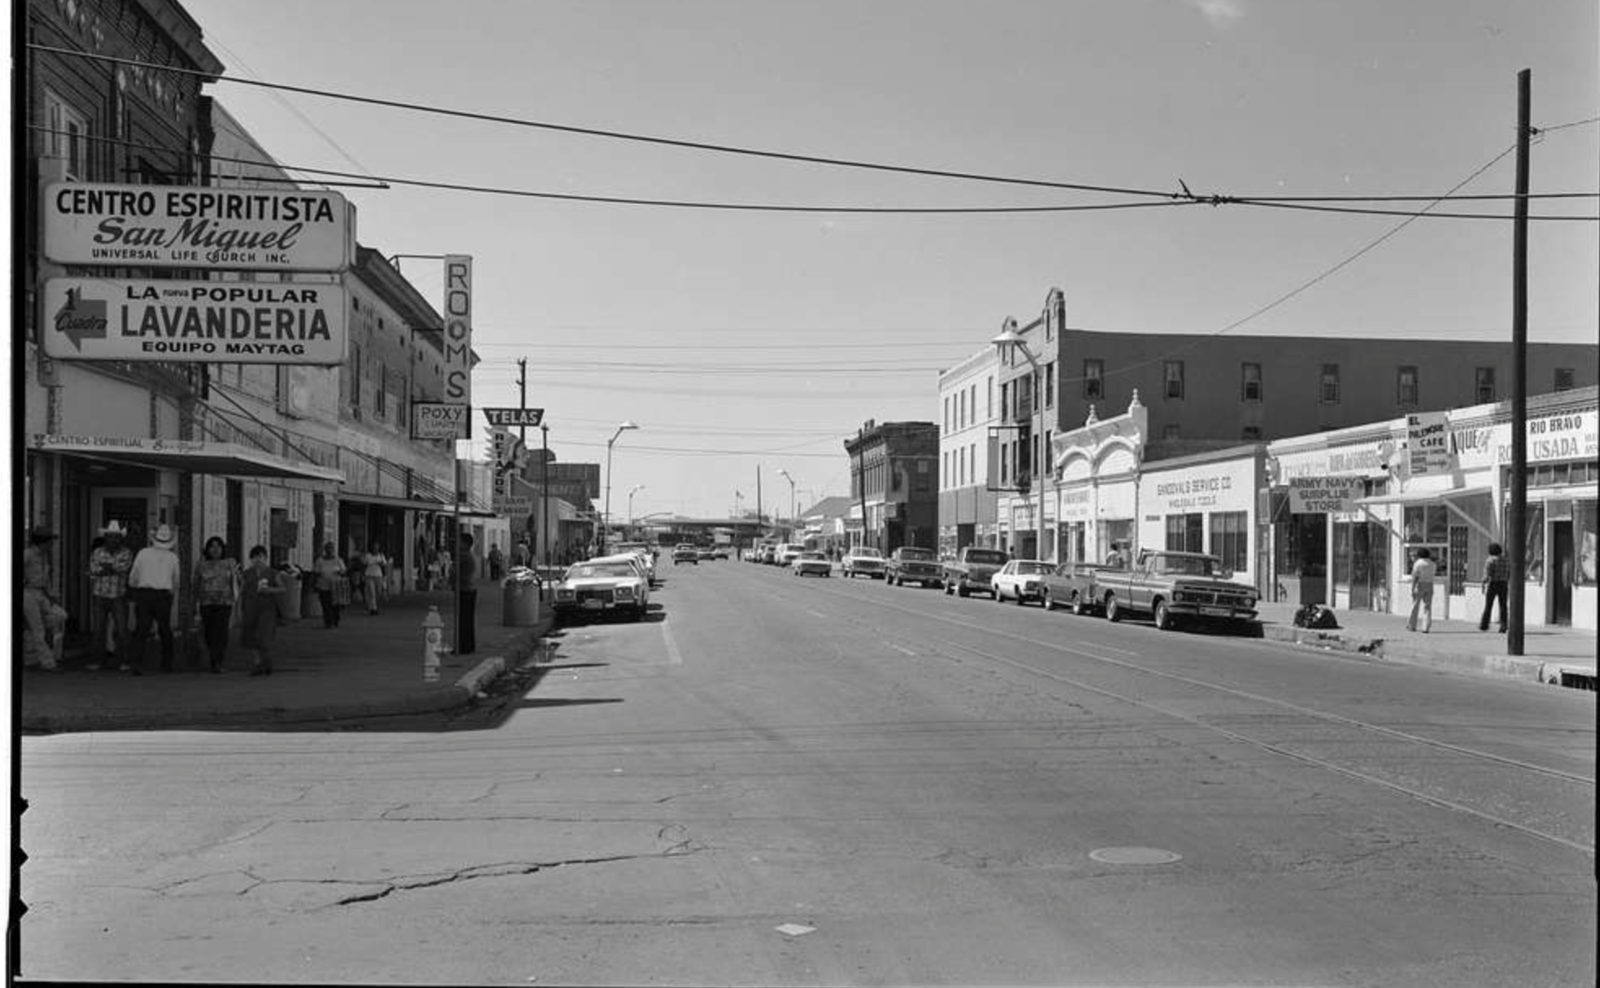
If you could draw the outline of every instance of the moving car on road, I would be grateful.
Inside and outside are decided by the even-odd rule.
[[[854,546],[841,559],[842,576],[851,578],[862,575],[875,579],[883,579],[885,572],[885,562],[878,548],[865,546]]]
[[[636,563],[622,557],[581,562],[571,566],[555,589],[554,604],[557,615],[568,618],[585,613],[626,612],[636,621],[643,619],[648,607],[649,589],[647,580],[641,573]]]
[[[693,545],[685,543],[677,545],[672,552],[672,558],[675,565],[682,563],[689,563],[698,564],[699,555],[698,551]]]
[[[1054,570],[1050,563],[1037,560],[1012,560],[1004,564],[991,578],[994,600],[998,602],[1013,598],[1020,606],[1028,600],[1044,601],[1044,576]]]
[[[808,574],[826,577],[831,576],[831,563],[823,553],[815,551],[803,551],[794,558],[791,564],[794,575],[803,576]]]
[[[1061,564],[1042,578],[1044,586],[1044,607],[1049,610],[1064,606],[1079,615],[1093,611],[1098,613],[1101,609],[1101,598],[1097,588],[1096,573],[1109,567],[1098,564],[1082,562],[1067,562]]]
[[[805,551],[803,544],[785,543],[777,545],[774,560],[776,565],[789,566],[795,558]]]
[[[956,558],[945,562],[942,573],[943,587],[946,594],[954,593],[961,597],[967,597],[973,592],[993,593],[991,578],[1009,559],[1003,550],[969,546],[960,550]]]
[[[1257,616],[1257,591],[1249,585],[1234,582],[1225,577],[1218,557],[1199,553],[1168,551],[1145,551],[1132,569],[1102,570],[1096,574],[1096,584],[1107,618],[1113,622],[1131,614],[1149,614],[1158,629],[1170,630],[1181,620],[1245,624],[1254,629]]]
[[[901,586],[908,582],[916,582],[920,586],[939,586],[942,582],[943,570],[933,550],[928,548],[906,546],[894,550],[885,566],[886,579],[891,584]]]

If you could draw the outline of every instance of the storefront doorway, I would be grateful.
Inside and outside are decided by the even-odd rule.
[[[1572,623],[1573,586],[1576,562],[1574,528],[1572,520],[1551,521],[1549,552],[1550,556],[1548,574],[1549,624],[1569,627]]]

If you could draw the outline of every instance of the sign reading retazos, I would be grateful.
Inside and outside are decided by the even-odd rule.
[[[44,255],[56,263],[122,266],[337,272],[350,266],[354,242],[349,205],[338,193],[320,191],[70,183],[53,183],[47,186],[41,205]]]
[[[48,279],[43,294],[42,341],[46,355],[66,360],[172,361],[336,365],[346,361],[348,303],[344,287],[332,284],[111,280],[77,277]]]

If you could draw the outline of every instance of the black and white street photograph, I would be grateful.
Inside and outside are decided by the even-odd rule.
[[[1577,0],[465,0],[15,0],[10,25],[8,455],[11,668],[6,683],[7,985],[1332,986],[1588,988],[1600,978],[1600,872],[1595,859],[1600,507],[1600,7]]]

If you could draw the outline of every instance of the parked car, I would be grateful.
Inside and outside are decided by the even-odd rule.
[[[760,551],[759,562],[769,565],[775,564],[776,558],[776,545],[764,545]]]
[[[991,578],[1009,559],[1003,550],[969,546],[960,550],[956,558],[945,562],[942,569],[943,588],[946,594],[954,593],[965,598],[974,592],[993,593]]]
[[[803,576],[808,574],[826,577],[831,575],[831,562],[823,553],[815,551],[803,551],[794,557],[790,565],[795,576]]]
[[[885,565],[886,580],[891,584],[901,586],[908,582],[916,582],[919,586],[942,585],[943,570],[933,550],[928,548],[906,546],[894,550]]]
[[[999,602],[1012,598],[1019,606],[1030,600],[1044,601],[1044,577],[1054,569],[1051,563],[1037,560],[1010,560],[991,577],[994,601]]]
[[[632,567],[639,576],[649,584],[652,580],[651,568],[648,560],[637,553],[631,552],[625,552],[606,555],[585,561],[592,563],[602,563],[623,562]]]
[[[730,552],[727,546],[718,545],[713,551],[713,558],[717,559],[726,560],[730,558]]]
[[[707,547],[700,547],[698,550],[698,559],[710,561],[717,559],[714,549]]]
[[[1145,551],[1132,569],[1103,569],[1096,573],[1096,585],[1107,618],[1114,622],[1132,614],[1149,614],[1158,629],[1170,630],[1181,620],[1256,624],[1258,594],[1254,587],[1227,579],[1217,557],[1200,553],[1168,551]]]
[[[584,561],[571,566],[555,589],[554,604],[557,614],[563,616],[592,612],[627,612],[637,621],[644,618],[648,608],[649,588],[647,579],[642,576],[636,563],[623,558]]]
[[[842,576],[853,578],[859,574],[874,579],[883,579],[885,574],[885,561],[878,548],[865,546],[854,546],[841,559]]]
[[[805,551],[804,546],[800,544],[788,543],[778,544],[775,551],[774,562],[779,566],[789,566],[798,555]]]
[[[1044,588],[1044,607],[1049,610],[1064,606],[1077,615],[1101,611],[1101,601],[1096,582],[1096,572],[1109,568],[1099,564],[1081,562],[1069,562],[1061,564],[1043,578]]]
[[[638,542],[616,543],[614,550],[615,554],[630,553],[638,556],[646,565],[647,576],[653,586],[658,582],[657,571],[658,555],[654,548],[646,543]]]
[[[687,563],[698,564],[699,555],[698,550],[691,544],[679,544],[673,550],[672,557],[674,564]]]

